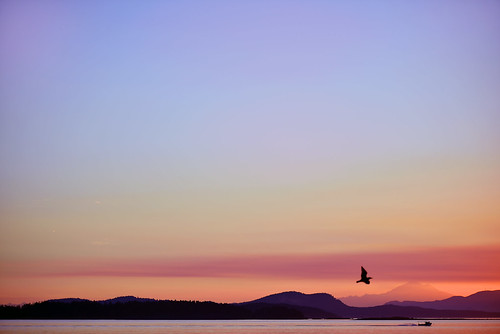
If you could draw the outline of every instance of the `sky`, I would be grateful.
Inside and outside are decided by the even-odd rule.
[[[486,289],[500,289],[500,60],[500,2],[484,0],[363,1],[279,0],[234,1],[0,0],[0,303],[18,303],[68,297],[103,299],[124,295],[165,299],[211,300],[218,302],[240,302],[283,291],[326,292],[338,297],[383,292],[408,281],[420,281],[462,296]],[[374,278],[369,286],[356,284],[362,264]]]

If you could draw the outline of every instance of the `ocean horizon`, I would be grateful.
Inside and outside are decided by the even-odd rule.
[[[40,333],[104,333],[108,334],[119,333],[154,333],[189,334],[203,333],[236,334],[250,334],[273,333],[287,334],[298,333],[316,334],[329,333],[367,333],[407,333],[412,328],[417,329],[424,320],[358,320],[354,319],[332,320],[314,320],[309,320],[0,320],[0,333],[19,333],[23,334]],[[432,325],[429,329],[433,332],[438,331],[442,334],[460,333],[464,334],[473,333],[498,333],[500,329],[500,319],[465,319],[459,320],[431,319]]]

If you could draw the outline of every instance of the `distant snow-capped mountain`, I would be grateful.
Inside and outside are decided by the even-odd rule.
[[[339,298],[345,305],[360,307],[367,307],[381,305],[394,301],[416,301],[420,302],[427,301],[432,301],[445,299],[451,297],[452,295],[446,292],[441,291],[435,288],[431,285],[417,282],[408,282],[385,293],[379,294],[366,294],[362,296],[351,296]]]

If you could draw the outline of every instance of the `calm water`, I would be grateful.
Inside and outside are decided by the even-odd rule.
[[[500,320],[433,320],[432,327],[421,327],[415,326],[419,321],[373,321],[351,320],[293,320],[279,321],[257,320],[225,321],[149,321],[93,320],[0,320],[0,333],[135,333],[197,333],[252,334],[275,333],[285,334],[292,333],[306,334],[331,333],[436,333],[444,334],[453,333],[500,333]]]

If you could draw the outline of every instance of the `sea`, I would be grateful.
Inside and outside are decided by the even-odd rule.
[[[430,320],[433,324],[429,327],[416,326],[424,321],[410,320],[229,320],[225,321],[187,320],[101,320],[0,320],[0,333],[99,333],[121,333],[160,333],[181,334],[208,333],[231,334],[289,334],[296,333],[300,334],[345,333],[353,334],[358,333],[368,333],[379,334],[413,333],[466,334],[479,333],[496,334],[500,333],[500,319],[492,319],[490,320]]]

